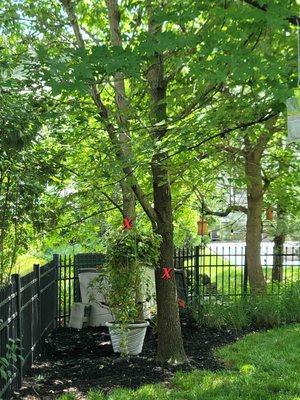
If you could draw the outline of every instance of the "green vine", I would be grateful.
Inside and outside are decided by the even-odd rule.
[[[18,358],[22,359],[22,357],[17,355],[17,353],[19,349],[19,340],[17,339],[15,340],[9,339],[9,343],[6,346],[6,354],[4,357],[0,357],[0,376],[4,381],[8,381],[10,379],[14,372]],[[1,324],[1,319],[0,322]]]
[[[141,322],[143,317],[141,313],[142,303],[145,297],[143,286],[147,286],[145,275],[145,268],[156,268],[158,264],[159,254],[159,250],[161,239],[159,235],[151,235],[140,232],[135,228],[128,230],[117,231],[107,237],[106,256],[106,263],[101,269],[98,277],[92,281],[92,286],[103,293],[108,303],[119,329],[123,332],[126,332],[128,324],[132,323]]]

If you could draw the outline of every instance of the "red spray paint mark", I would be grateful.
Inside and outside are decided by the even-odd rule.
[[[123,224],[123,229],[125,230],[129,230],[133,228],[133,222],[131,218],[127,217],[125,219],[124,217]]]
[[[173,268],[165,267],[161,270],[163,271],[162,279],[166,280],[171,279],[171,275],[172,269]]]

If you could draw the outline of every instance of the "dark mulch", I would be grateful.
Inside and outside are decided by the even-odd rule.
[[[155,340],[149,331],[146,338],[142,354],[138,356],[123,358],[113,353],[108,333],[106,328],[86,328],[80,331],[66,328],[57,329],[47,340],[44,353],[35,363],[25,379],[23,388],[15,395],[14,399],[58,399],[59,395],[69,391],[76,393],[83,399],[85,394],[92,388],[98,388],[108,392],[117,387],[126,387],[135,388],[143,384],[169,381],[175,372],[179,370],[203,369],[216,370],[222,367],[211,351],[216,347],[235,341],[242,335],[230,330],[222,331],[201,327],[191,320],[186,318],[182,323],[184,341],[186,352],[190,360],[190,365],[178,366],[172,366],[155,362]]]

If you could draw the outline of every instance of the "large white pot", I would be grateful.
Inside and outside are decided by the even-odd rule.
[[[106,322],[106,326],[108,327],[114,352],[119,353],[123,352],[123,353],[131,355],[137,355],[141,353],[147,328],[150,324],[147,322],[136,324],[129,324],[127,328],[129,329],[124,333],[121,332],[120,329],[116,323]],[[125,333],[125,349],[120,349],[120,343],[124,338]]]

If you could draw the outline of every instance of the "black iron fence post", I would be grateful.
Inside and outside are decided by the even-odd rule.
[[[196,299],[198,299],[200,294],[200,246],[196,246],[195,249],[195,256],[194,254],[195,260],[195,295]]]
[[[18,345],[17,356],[17,379],[18,387],[22,387],[23,377],[23,372],[22,349],[22,328],[21,305],[21,286],[20,275],[18,274],[13,274],[11,277],[12,284],[16,291],[16,310],[17,316],[16,320],[17,332]]]
[[[247,247],[245,247],[244,262],[244,266],[243,283],[243,289],[242,293],[243,297],[245,297],[247,296],[248,284],[248,273],[247,256]]]
[[[59,279],[60,259],[60,255],[58,254],[53,254],[53,265],[55,268],[55,289],[54,293],[55,297],[55,315],[54,322],[56,328],[60,323],[60,291],[59,287],[60,283]]]
[[[38,348],[40,344],[40,338],[42,333],[41,328],[41,281],[40,265],[38,264],[34,264],[33,268],[37,282],[37,288],[36,292],[37,296],[37,315],[38,315],[37,319],[38,339],[39,337],[38,344]],[[32,364],[34,360],[34,352],[32,352]],[[38,352],[39,350],[40,349],[35,350]]]

